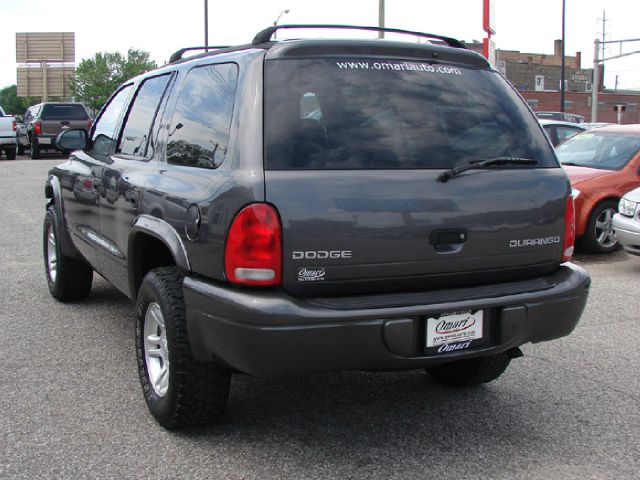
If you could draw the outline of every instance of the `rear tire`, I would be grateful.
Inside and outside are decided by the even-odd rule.
[[[20,155],[24,155],[25,151],[25,147],[21,144],[18,141],[17,148],[17,154]]]
[[[214,364],[201,362],[193,358],[187,331],[184,299],[182,288],[182,278],[175,267],[162,267],[150,271],[145,277],[140,288],[137,302],[136,343],[138,371],[146,403],[154,418],[165,428],[172,429],[203,425],[213,422],[223,414],[228,399],[231,375],[229,369]]]
[[[47,210],[43,227],[43,247],[45,271],[49,290],[52,296],[62,302],[66,302],[84,299],[89,295],[92,286],[93,272],[92,268],[80,260],[64,255],[60,249],[59,236],[59,224],[54,206],[50,206]]]
[[[585,250],[594,253],[608,253],[617,249],[619,245],[615,237],[612,222],[612,217],[617,211],[617,202],[612,200],[606,200],[595,206],[588,219],[586,230],[581,243]]]
[[[6,153],[7,160],[15,160],[16,158],[16,149],[7,149],[9,150],[5,150],[5,155]]]
[[[490,356],[456,361],[440,365],[436,367],[426,369],[427,373],[437,382],[443,385],[451,387],[472,387],[493,381],[499,377],[506,369],[510,363],[511,359],[505,352]]]
[[[39,147],[36,143],[32,142],[30,146],[30,155],[32,159],[39,159],[41,156]]]

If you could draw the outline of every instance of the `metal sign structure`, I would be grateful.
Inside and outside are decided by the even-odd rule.
[[[75,32],[18,32],[16,36],[16,60],[19,64],[18,69],[18,97],[41,97],[43,101],[47,101],[49,96],[67,98],[71,95],[69,84],[75,73]]]
[[[73,80],[75,73],[75,66],[48,65],[45,61],[45,63],[32,66],[26,66],[18,67],[17,71],[18,87],[17,95],[20,97],[42,97],[45,90],[48,96],[54,97],[69,98],[72,94],[69,83]]]

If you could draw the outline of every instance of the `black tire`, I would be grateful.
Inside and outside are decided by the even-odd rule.
[[[82,261],[63,254],[60,248],[59,235],[60,226],[54,206],[52,205],[47,210],[43,226],[43,248],[45,271],[48,287],[52,296],[62,302],[76,301],[86,298],[89,294],[92,286],[93,272],[92,268]]]
[[[9,150],[5,150],[5,155],[6,153],[7,160],[15,160],[16,158],[16,149],[7,149]]]
[[[427,373],[437,382],[443,385],[451,387],[471,387],[490,382],[498,378],[506,369],[510,363],[511,358],[505,353],[495,355],[465,360],[456,361],[440,365],[436,367],[426,369]]]
[[[197,361],[193,356],[187,332],[184,300],[182,288],[182,278],[175,267],[162,267],[150,271],[143,280],[137,299],[136,345],[139,376],[147,406],[154,417],[164,428],[173,429],[210,424],[223,414],[228,399],[231,375],[229,369],[218,365]],[[158,313],[164,326],[159,328]],[[154,355],[146,355],[153,350]]]
[[[583,249],[593,253],[609,253],[619,248],[619,244],[615,238],[612,223],[613,214],[617,212],[617,208],[618,202],[614,200],[606,200],[595,206],[589,217],[585,233],[581,241],[581,245]]]
[[[20,143],[18,141],[17,146],[17,154],[20,155],[24,155],[25,151],[25,147]]]
[[[40,149],[38,145],[36,143],[32,142],[30,146],[30,155],[32,159],[39,159],[41,156]]]

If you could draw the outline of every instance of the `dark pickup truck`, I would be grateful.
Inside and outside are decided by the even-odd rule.
[[[90,131],[69,129],[57,138],[59,148],[76,150],[68,161],[52,169],[44,187],[48,203],[44,224],[44,262],[51,295],[64,302],[89,296],[94,270],[135,302],[138,371],[146,403],[157,421],[168,429],[209,422],[221,415],[228,399],[231,373],[240,372],[265,378],[344,369],[424,369],[436,381],[449,386],[473,386],[499,378],[523,344],[552,340],[569,334],[576,327],[586,303],[590,281],[586,271],[570,262],[574,246],[574,208],[570,184],[536,118],[517,92],[486,60],[450,37],[403,31],[428,43],[371,40],[308,39],[272,40],[275,29],[293,29],[301,26],[278,26],[261,31],[249,45],[221,48],[182,59],[185,49],[176,53],[169,64],[125,83],[112,95]],[[377,27],[331,27],[378,31]]]
[[[24,125],[18,132],[18,154],[23,154],[26,148],[30,149],[31,159],[38,159],[42,150],[49,150],[56,149],[55,140],[59,133],[69,129],[82,129],[89,131],[91,127],[91,120],[84,105],[79,103],[46,102],[29,107],[25,113],[23,120]]]

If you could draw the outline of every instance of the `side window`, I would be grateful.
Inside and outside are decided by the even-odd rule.
[[[558,126],[557,129],[558,141],[561,142],[581,132],[583,130],[582,129],[565,126]]]
[[[223,161],[227,153],[238,72],[238,67],[234,64],[218,64],[194,68],[189,73],[178,95],[176,106],[170,126],[166,154],[167,162],[172,164],[206,168],[217,168]]]
[[[115,143],[116,129],[117,124],[124,107],[130,91],[133,85],[129,85],[119,90],[102,112],[95,125],[91,139],[93,145],[90,153],[97,155],[104,156],[110,153]]]
[[[128,115],[119,143],[118,152],[127,155],[146,157],[150,140],[150,135],[151,129],[156,117],[158,109],[168,82],[170,78],[169,74],[146,79],[139,88]]]

